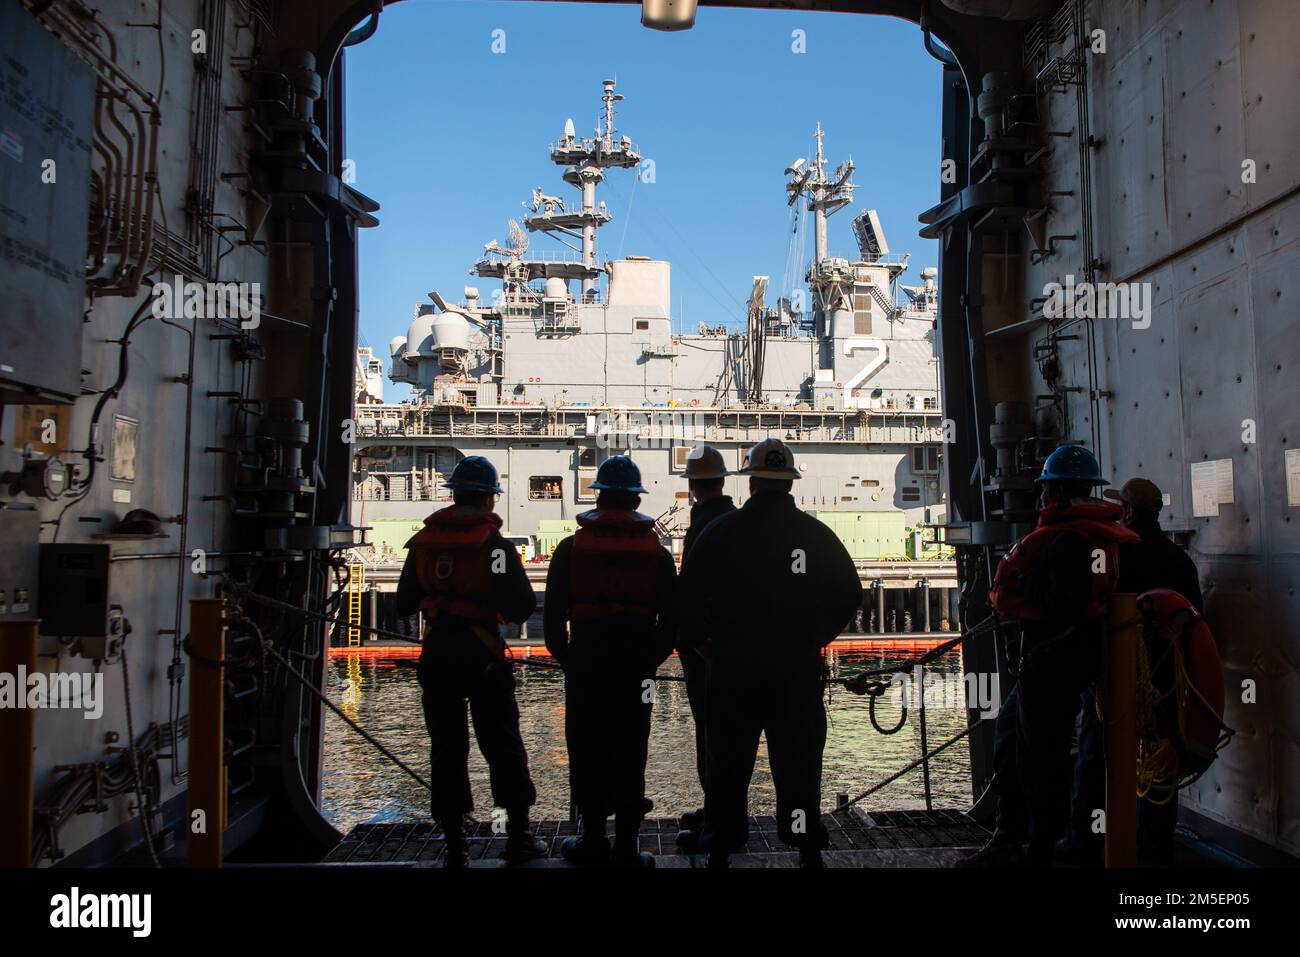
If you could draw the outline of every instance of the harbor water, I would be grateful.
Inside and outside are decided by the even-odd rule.
[[[370,649],[360,653],[336,653],[330,657],[328,693],[341,710],[422,775],[428,774],[428,741],[420,705],[420,690],[410,650]],[[422,787],[332,714],[327,714],[322,812],[335,827],[345,832],[357,823],[430,819],[427,796]],[[833,807],[837,792],[855,796],[917,759],[920,754],[920,728],[915,706],[901,730],[885,737],[871,726],[867,699],[831,684],[828,702],[828,731],[823,774],[823,810]],[[564,708],[563,675],[558,670],[524,666],[515,669],[522,730],[538,795],[535,819],[569,817],[567,753],[563,733]],[[694,732],[683,683],[660,681],[653,716],[646,781],[655,816],[675,816],[701,805],[702,797],[694,765]],[[966,726],[959,654],[951,651],[925,669],[928,740],[931,750]],[[931,760],[932,804],[937,808],[966,809],[971,802],[968,750],[964,739]],[[925,652],[886,644],[863,651],[828,652],[827,663],[832,677],[848,677],[861,671],[907,663]],[[861,807],[893,810],[925,807],[924,782],[920,767],[862,801]],[[752,814],[771,813],[775,803],[765,746],[761,744],[750,793]],[[470,770],[476,817],[487,820],[492,812],[486,764],[477,748],[471,745]],[[905,687],[891,688],[877,705],[877,720],[888,731],[898,723]],[[674,656],[661,666],[660,673],[680,675],[680,664]],[[914,684],[908,697],[913,706],[919,703]]]

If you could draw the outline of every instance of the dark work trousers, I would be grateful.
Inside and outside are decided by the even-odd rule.
[[[635,646],[619,645],[617,636],[611,635],[608,643],[598,638],[586,642],[574,641],[564,654],[565,688],[565,732],[570,764],[570,783],[573,802],[586,825],[603,833],[605,817],[615,813],[618,837],[634,842],[644,812],[645,776],[654,688],[653,678],[644,665],[645,656]]]
[[[1094,696],[1090,691],[1083,696],[1083,712],[1079,738],[1070,826],[1067,842],[1070,851],[1076,855],[1092,856],[1094,863],[1100,864],[1104,856],[1104,833],[1093,833],[1094,811],[1105,807],[1105,769],[1104,726],[1098,716]],[[1161,805],[1144,799],[1138,799],[1137,818],[1137,838],[1139,851],[1146,864],[1168,864],[1172,854],[1178,807],[1176,794]]]
[[[695,650],[685,649],[679,652],[689,706],[694,723],[697,772],[702,791],[707,789],[707,739],[706,735],[707,723],[706,705],[707,691],[707,663]]]
[[[1029,817],[1029,849],[1031,864],[1050,865],[1057,841],[1065,834],[1070,818],[1070,804],[1072,777],[1071,743],[1083,693],[1097,677],[1101,659],[1101,639],[1092,629],[1079,631],[1030,653],[1022,666],[1018,688],[1017,761]]]
[[[827,729],[823,693],[823,665],[820,653],[814,650],[798,655],[771,656],[726,650],[715,653],[708,666],[706,714],[707,718],[708,780],[701,848],[712,853],[732,853],[745,845],[748,837],[748,794],[761,734],[765,734],[776,799],[778,834],[785,843],[803,850],[818,850],[828,845],[820,810],[822,761]]]
[[[1000,706],[994,725],[993,758],[994,779],[992,784],[996,798],[996,827],[1002,836],[1016,843],[1023,843],[1028,837],[1028,813],[1016,757],[1019,714],[1018,709],[1019,692],[1017,683]]]
[[[495,805],[515,813],[535,804],[536,792],[529,773],[528,759],[521,735],[512,664],[494,657],[487,647],[466,631],[454,628],[439,632],[431,628],[419,663],[418,674],[423,691],[422,704],[430,741],[431,810],[435,819],[446,823],[474,810],[468,771],[469,739],[467,705],[478,745],[488,765],[491,793]]]

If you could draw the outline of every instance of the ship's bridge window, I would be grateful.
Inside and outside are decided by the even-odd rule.
[[[920,501],[920,491],[919,487],[903,487],[901,490],[901,500],[904,502],[915,502]]]
[[[684,470],[687,465],[687,460],[692,447],[687,446],[675,446],[673,449],[673,470]]]
[[[529,481],[529,500],[559,500],[562,496],[562,480],[560,476],[530,476]]]
[[[595,475],[584,475],[579,477],[578,482],[578,489],[576,497],[578,501],[594,501],[596,498],[596,491],[590,488],[591,483],[595,481]]]
[[[594,446],[582,446],[577,449],[577,466],[582,469],[595,468],[598,466],[598,449]]]
[[[918,474],[931,474],[939,472],[939,445],[921,445],[912,447],[912,472]]]

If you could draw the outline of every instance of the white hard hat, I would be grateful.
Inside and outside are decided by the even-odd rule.
[[[755,477],[781,480],[802,478],[795,466],[793,455],[788,446],[780,440],[771,438],[758,443],[747,452],[746,466],[737,473]]]
[[[684,477],[689,480],[699,479],[703,480],[723,478],[728,474],[723,456],[718,450],[706,445],[694,447],[688,454],[684,472]]]

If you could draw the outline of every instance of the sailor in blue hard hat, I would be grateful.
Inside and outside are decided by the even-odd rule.
[[[443,484],[447,489],[477,492],[484,492],[500,495],[503,491],[498,484],[498,472],[489,460],[482,456],[474,455],[466,457],[457,464],[448,480]]]
[[[630,457],[618,455],[609,458],[598,468],[596,480],[589,487],[598,491],[612,491],[637,494],[642,494],[647,491],[642,485],[640,470]]]
[[[1108,484],[1093,453],[1079,445],[1062,445],[1049,455],[1036,481],[1041,492],[1037,527],[1022,539],[998,565],[989,601],[1004,622],[1019,621],[1025,652],[1018,682],[998,712],[994,749],[994,789],[998,799],[997,826],[990,844],[967,862],[976,865],[1017,864],[1025,861],[1036,866],[1049,866],[1057,854],[1057,841],[1065,835],[1069,818],[1072,771],[1070,744],[1076,718],[1100,672],[1103,628],[1109,596],[1118,589],[1121,548],[1139,540],[1137,535],[1120,524],[1121,507],[1093,496],[1093,489]],[[1089,816],[1094,808],[1075,809]]]
[[[677,634],[672,610],[676,569],[672,557],[660,542],[654,519],[637,511],[644,488],[639,468],[628,456],[612,456],[601,465],[591,486],[598,494],[595,508],[577,516],[578,532],[557,544],[548,569],[544,606],[545,646],[565,667],[565,736],[568,749],[572,800],[581,821],[581,836],[565,839],[560,848],[565,859],[581,866],[653,867],[653,857],[639,850],[639,829],[646,812],[645,773],[653,697],[646,694],[647,684],[671,651]],[[606,821],[611,812],[615,818],[613,848],[608,841]]]
[[[1035,483],[1054,482],[1071,482],[1089,486],[1103,486],[1111,484],[1101,475],[1100,466],[1095,456],[1085,447],[1074,445],[1065,445],[1058,448],[1050,454],[1044,463],[1041,474],[1035,479]]]
[[[457,464],[445,485],[453,494],[453,503],[429,516],[421,530],[407,543],[408,555],[399,579],[396,597],[397,613],[404,617],[423,612],[425,633],[417,674],[422,690],[422,706],[430,739],[430,797],[432,814],[443,830],[446,866],[464,868],[469,852],[462,819],[474,809],[468,767],[467,703],[472,714],[474,735],[489,766],[493,803],[507,811],[507,831],[503,857],[509,862],[521,862],[546,854],[547,848],[530,830],[529,809],[537,799],[520,730],[512,669],[499,626],[504,621],[523,623],[536,608],[536,597],[515,547],[501,535],[502,520],[493,510],[496,495],[501,493],[496,468],[483,456],[469,456]]]

